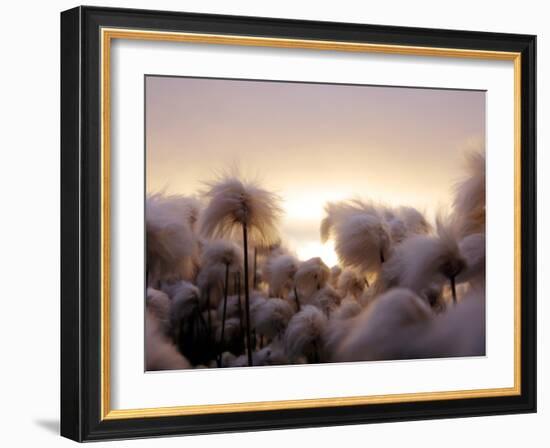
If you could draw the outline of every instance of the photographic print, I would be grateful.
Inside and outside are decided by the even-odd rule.
[[[145,370],[163,370],[414,359],[485,355],[485,91],[275,81],[157,76],[145,76],[146,206]]]

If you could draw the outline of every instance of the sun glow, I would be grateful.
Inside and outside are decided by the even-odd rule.
[[[300,260],[307,260],[314,257],[320,257],[327,266],[331,267],[338,264],[338,258],[336,253],[334,249],[334,245],[332,241],[328,241],[328,242],[324,244],[317,242],[311,241],[313,242],[308,242],[297,248],[296,252]]]

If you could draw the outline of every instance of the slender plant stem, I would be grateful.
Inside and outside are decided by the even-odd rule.
[[[246,335],[247,349],[248,365],[253,366],[252,359],[251,332],[250,317],[250,306],[249,289],[248,256],[248,238],[247,227],[246,223],[243,223],[243,238],[244,260],[244,280],[245,304],[246,326]]]
[[[253,288],[256,289],[257,287],[257,249],[255,246],[254,250],[254,254],[253,271]]]
[[[245,338],[243,322],[242,310],[241,299],[241,280],[240,273],[236,273],[237,296],[238,300],[237,302],[239,318],[240,339],[243,344],[243,348],[245,343],[244,337]]]
[[[229,285],[229,263],[226,263],[225,278],[224,293],[224,297],[222,317],[221,337],[220,338],[219,349],[218,347],[220,363],[221,361],[221,357],[224,340],[225,323],[226,317],[227,302]]]
[[[455,278],[453,275],[450,279],[451,289],[452,293],[453,303],[456,304],[457,300],[456,293],[456,289]]]
[[[211,311],[210,292],[210,287],[208,287],[206,293],[207,313],[208,330],[209,338],[213,337],[212,336],[211,329],[212,331]]]
[[[294,290],[295,300],[298,313],[301,309],[301,305],[299,299],[299,297],[297,291],[296,286],[294,286]]]

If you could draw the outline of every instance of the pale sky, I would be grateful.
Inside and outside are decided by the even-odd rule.
[[[321,256],[330,265],[336,261],[330,243],[323,247],[319,240],[319,227],[325,201],[357,197],[379,201],[392,205],[412,205],[432,216],[437,207],[450,205],[452,186],[462,174],[463,152],[468,149],[484,147],[485,135],[485,92],[473,91],[232,80],[147,76],[146,81],[146,147],[147,191],[193,195],[203,187],[202,182],[212,180],[216,173],[234,167],[250,177],[259,178],[263,186],[278,193],[283,199],[284,216],[281,227],[283,240],[303,258]]]

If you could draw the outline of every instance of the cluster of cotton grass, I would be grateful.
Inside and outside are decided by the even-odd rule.
[[[333,240],[340,264],[330,268],[319,258],[300,260],[282,245],[276,225],[281,215],[280,199],[254,182],[243,181],[237,176],[223,176],[208,185],[199,198],[154,194],[147,198],[146,217],[147,236],[146,363],[148,370],[293,364],[483,355],[485,350],[485,158],[476,152],[469,155],[466,176],[456,184],[452,209],[446,213],[439,213],[433,225],[415,208],[404,206],[395,208],[369,201],[356,199],[326,204],[324,218],[320,224],[321,241]]]

